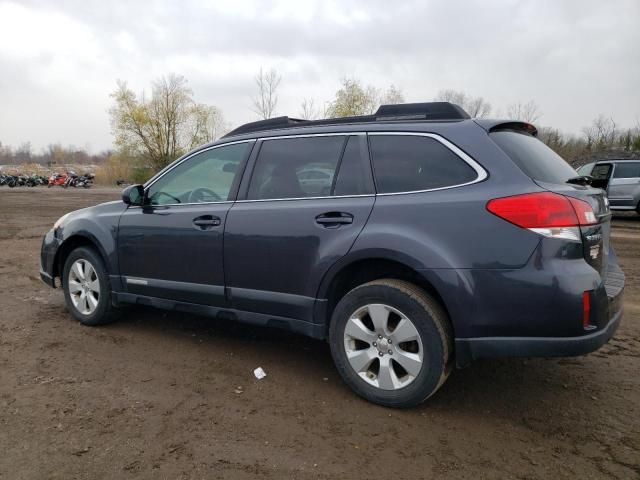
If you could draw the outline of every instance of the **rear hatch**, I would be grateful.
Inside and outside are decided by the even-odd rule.
[[[605,278],[608,263],[611,217],[608,201],[603,190],[592,187],[561,157],[534,136],[537,132],[533,126],[525,123],[515,122],[506,124],[499,124],[491,129],[489,134],[494,141],[513,161],[520,169],[542,188],[555,193],[587,202],[591,207],[595,216],[595,221],[593,225],[579,227],[582,239],[584,259]]]

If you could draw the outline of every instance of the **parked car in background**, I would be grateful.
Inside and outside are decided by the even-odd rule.
[[[521,356],[572,356],[594,351],[610,339],[621,321],[624,277],[609,242],[611,217],[603,190],[591,187],[573,168],[538,139],[535,127],[525,122],[471,119],[460,107],[445,102],[383,106],[372,116],[306,121],[282,117],[243,125],[220,140],[196,149],[165,168],[144,185],[133,185],[124,190],[123,199],[70,213],[59,219],[43,239],[40,277],[51,287],[62,285],[69,312],[84,325],[96,326],[115,320],[120,306],[133,303],[210,315],[223,322],[238,321],[283,328],[329,342],[335,365],[343,380],[360,396],[384,406],[409,407],[424,401],[442,385],[455,365],[462,367],[476,359]]]
[[[602,160],[590,163],[581,167],[577,170],[580,175],[588,175],[593,177],[592,185],[597,188],[601,188],[606,191],[610,205],[611,210],[634,210],[640,214],[640,159],[615,159],[613,160]]]

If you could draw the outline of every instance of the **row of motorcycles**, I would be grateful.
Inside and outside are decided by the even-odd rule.
[[[61,186],[64,188],[72,187],[81,188],[90,188],[94,183],[95,175],[91,173],[87,173],[80,175],[73,171],[69,171],[65,174],[55,173],[48,177],[34,174],[32,175],[18,175],[4,174],[0,173],[0,186],[7,186],[11,188],[23,186],[32,187],[43,185],[47,185],[49,188],[53,186]]]
[[[48,177],[37,175],[19,175],[1,174],[0,172],[0,186],[7,186],[13,188],[13,187],[24,186],[33,187],[41,185],[48,185]]]

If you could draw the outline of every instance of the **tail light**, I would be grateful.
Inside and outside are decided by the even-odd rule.
[[[581,226],[597,224],[597,220],[593,209],[587,202],[573,198],[550,192],[539,192],[495,199],[488,202],[486,207],[489,212],[513,224],[530,230],[547,237],[577,241],[581,240],[579,228]]]

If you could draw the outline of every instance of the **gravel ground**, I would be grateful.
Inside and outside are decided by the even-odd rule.
[[[599,351],[580,358],[483,361],[453,373],[446,384],[426,405],[407,411],[389,410],[367,403],[352,394],[336,375],[327,344],[284,332],[224,323],[188,315],[132,307],[120,322],[104,328],[86,328],[72,320],[65,310],[61,291],[49,289],[38,278],[40,238],[64,212],[119,197],[117,190],[0,189],[0,472],[0,479],[43,478],[170,478],[380,478],[384,479],[449,478],[610,478],[631,479],[640,477],[640,216],[627,215],[614,218],[613,241],[626,275],[625,318],[614,339]],[[251,371],[260,365],[269,376],[258,382]]]

